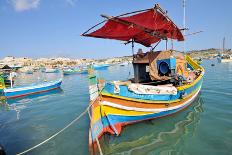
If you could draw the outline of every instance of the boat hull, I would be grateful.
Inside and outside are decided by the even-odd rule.
[[[66,75],[80,74],[87,74],[89,72],[86,70],[82,70],[78,71],[63,71],[63,74]]]
[[[108,133],[116,135],[120,135],[123,126],[143,121],[171,115],[188,107],[197,97],[200,91],[203,82],[204,70],[201,66],[194,61],[188,56],[186,56],[186,59],[189,64],[195,70],[200,70],[201,72],[199,76],[192,82],[181,86],[176,87],[177,91],[177,94],[167,94],[169,95],[153,94],[137,95],[125,89],[127,86],[120,87],[120,90],[118,94],[108,91],[103,91],[108,89],[106,84],[103,90],[100,94],[100,96],[97,95],[96,89],[97,85],[95,84],[96,80],[92,77],[90,77],[90,86],[89,88],[90,92],[91,116],[90,129],[89,144],[92,150],[96,141],[105,133]]]
[[[108,65],[95,65],[93,66],[95,70],[103,70],[108,68],[110,66]]]
[[[171,105],[167,105],[160,103],[161,104],[156,104],[140,103],[132,101],[131,102],[132,104],[128,103],[126,100],[127,104],[125,104],[125,100],[120,99],[112,100],[117,102],[118,103],[111,102],[103,97],[101,101],[95,101],[95,102],[92,107],[92,113],[91,126],[92,126],[90,139],[89,143],[91,147],[96,141],[96,139],[99,139],[104,133],[108,133],[118,135],[122,132],[121,131],[122,127],[126,125],[135,123],[140,122],[145,120],[149,120],[170,115],[182,110],[189,106],[195,99],[199,93],[200,91],[200,86],[191,96],[184,100],[179,102],[174,103]],[[147,104],[146,108],[140,108]],[[133,102],[135,103],[132,107]]]
[[[8,98],[17,98],[26,96],[32,94],[40,93],[45,92],[59,88],[60,88],[62,81],[61,79],[53,82],[48,82],[41,84],[31,86],[27,86],[14,88],[5,88],[3,91],[5,97]]]
[[[224,59],[218,58],[218,62],[221,63],[227,63],[232,62],[232,59]]]

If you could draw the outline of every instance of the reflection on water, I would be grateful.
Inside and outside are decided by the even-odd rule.
[[[16,113],[16,118],[19,119],[20,117],[20,111],[25,108],[26,108],[27,104],[32,103],[37,101],[35,100],[45,101],[49,96],[63,93],[63,90],[61,88],[57,88],[59,89],[51,90],[46,92],[35,94],[31,94],[27,96],[14,99],[7,99],[3,97],[2,98],[0,101],[0,111],[4,110],[7,111],[15,111]]]
[[[152,152],[152,154],[170,154],[175,152],[178,153],[183,154],[178,146],[182,145],[186,139],[193,137],[200,119],[200,115],[203,111],[203,102],[201,98],[202,97],[198,97],[189,108],[188,110],[182,111],[174,115],[170,118],[166,117],[151,121],[153,123],[141,123],[137,124],[137,127],[142,128],[142,133],[136,134],[140,129],[137,130],[136,126],[132,125],[125,128],[121,136],[120,137],[106,136],[103,138],[102,145],[105,154],[121,154],[132,155],[136,154],[141,155],[146,155]],[[171,128],[166,128],[167,123]],[[127,137],[120,138],[124,136]]]

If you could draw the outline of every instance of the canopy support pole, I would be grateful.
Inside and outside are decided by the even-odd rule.
[[[161,41],[160,39],[159,42],[150,50],[152,51],[158,46]]]
[[[10,83],[12,89],[13,87],[13,83],[12,74],[10,72]]]
[[[171,39],[171,47],[172,51],[174,48],[173,43],[173,39]]]
[[[184,26],[183,34],[185,37],[186,23],[186,9],[185,11],[186,5],[186,0],[183,0],[183,28]],[[183,45],[184,43],[183,48],[184,53],[185,51],[186,46],[185,48],[186,45],[184,44],[186,44],[184,39],[184,41]]]
[[[134,59],[134,39],[132,39],[132,49],[133,61]]]
[[[166,49],[167,51],[168,42],[167,38],[166,41]]]

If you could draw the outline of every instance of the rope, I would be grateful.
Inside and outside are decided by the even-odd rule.
[[[21,155],[33,150],[40,146],[44,144],[55,137],[61,133],[69,127],[74,123],[79,120],[83,115],[84,117],[84,114],[88,112],[88,110],[92,105],[94,102],[92,102],[83,112],[72,121],[66,126],[58,132],[54,134],[45,140],[38,144],[22,152],[17,154],[17,155]]]

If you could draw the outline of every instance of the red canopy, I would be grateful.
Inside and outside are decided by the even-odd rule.
[[[161,39],[165,39],[169,38],[172,39],[176,39],[183,42],[184,38],[179,28],[168,18],[156,9],[150,9],[148,10],[131,16],[123,17],[118,17],[108,18],[108,20],[104,25],[104,26],[97,30],[93,32],[86,34],[82,35],[87,36],[101,38],[113,39],[125,41],[129,41],[132,39],[136,42],[141,44],[145,46],[149,46],[154,43],[158,42]]]

